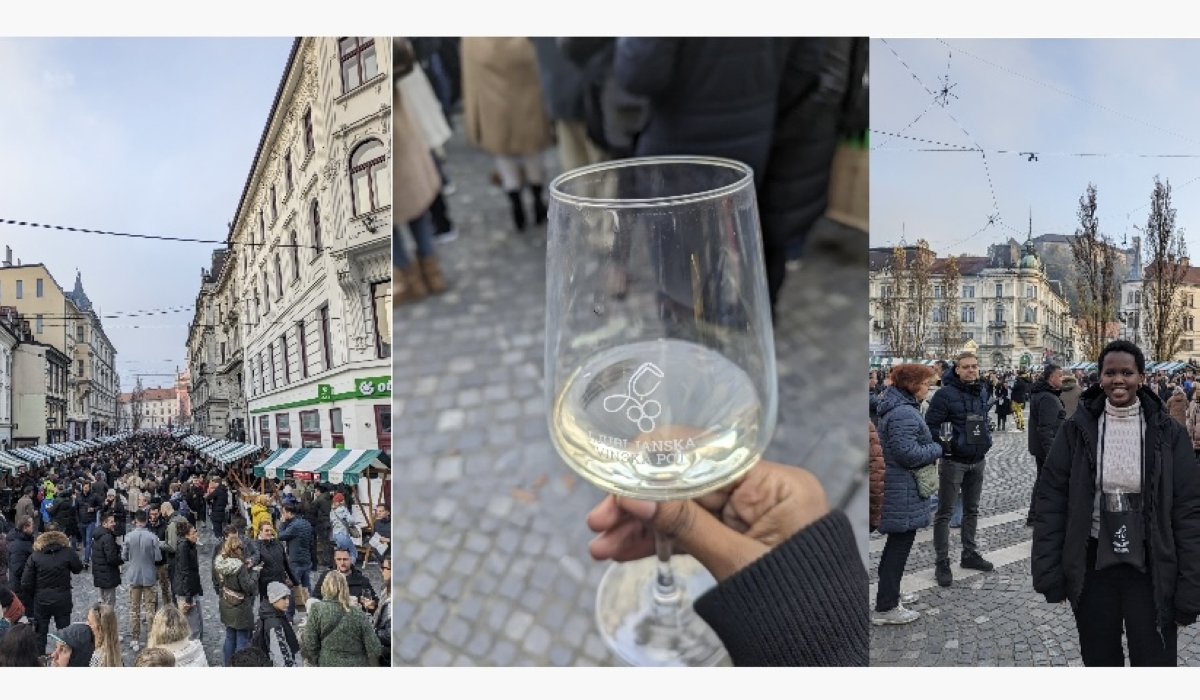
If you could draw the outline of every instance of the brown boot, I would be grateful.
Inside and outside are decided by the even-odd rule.
[[[411,266],[407,268],[394,268],[393,275],[393,306],[396,307],[419,300],[428,294],[420,273]]]
[[[441,271],[437,258],[433,256],[419,259],[420,276],[422,278],[430,293],[437,294],[444,292],[447,286]]]

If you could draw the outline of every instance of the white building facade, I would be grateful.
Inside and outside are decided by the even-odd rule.
[[[1028,241],[1019,254],[1005,246],[994,246],[989,256],[963,256],[956,259],[960,276],[957,304],[963,337],[952,346],[969,340],[975,342],[982,365],[991,368],[1036,367],[1050,361],[1064,366],[1075,361],[1075,326],[1059,281],[1047,279],[1045,267]],[[899,293],[887,269],[892,253],[890,249],[873,249],[871,253],[870,307],[872,319],[869,332],[871,357],[891,356],[890,329],[882,313],[883,299]],[[927,345],[931,349],[941,346],[939,327],[944,323],[946,289],[943,282],[946,260],[938,257],[932,265],[933,300]]]
[[[229,234],[231,255],[224,266],[239,279],[228,284],[236,303],[219,309],[216,315],[227,329],[240,328],[238,342],[228,343],[223,371],[241,374],[246,405],[246,440],[271,448],[293,446],[390,449],[391,405],[391,236],[391,41],[384,37],[308,38],[297,39]]]
[[[19,339],[15,310],[10,308],[5,312],[0,312],[0,448],[13,445],[13,428],[14,412],[13,408],[14,388],[14,379],[13,375],[16,349]]]

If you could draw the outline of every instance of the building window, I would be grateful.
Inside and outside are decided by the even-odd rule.
[[[263,298],[266,312],[269,313],[271,308],[270,301],[270,295],[269,280],[267,272],[264,270],[262,274],[262,278],[264,290]]]
[[[1003,297],[1003,283],[996,283],[995,286],[996,293],[995,296],[998,297]]]
[[[291,149],[284,155],[284,172],[285,176],[286,192],[290,194],[294,189],[292,166]]]
[[[36,317],[36,334],[43,334],[43,315],[39,313]]]
[[[23,299],[23,280],[16,280],[16,299]]]
[[[308,411],[301,411],[299,414],[302,447],[307,448],[318,448],[322,447],[319,413],[316,409]]]
[[[347,37],[339,39],[339,51],[343,94],[358,87],[378,73],[378,64],[374,39],[362,37]]]
[[[314,261],[320,256],[322,246],[321,227],[319,206],[317,200],[313,199],[311,206],[311,224],[312,242],[314,249],[312,261]]]
[[[329,412],[331,427],[331,439],[333,447],[344,447],[345,443],[343,433],[342,408],[332,408]]]
[[[1194,294],[1190,293],[1187,296],[1187,304],[1189,308],[1195,308],[1194,299]]]
[[[278,444],[279,448],[288,448],[291,446],[290,439],[290,416],[286,413],[281,413],[275,415]]]
[[[261,386],[260,393],[265,393],[266,384],[265,377],[265,363],[262,352],[258,355],[259,375]]]
[[[328,370],[332,368],[331,357],[329,317],[329,313],[328,306],[321,306],[320,314],[321,338],[324,364],[323,369]]]
[[[970,323],[974,323],[975,319],[974,307],[967,306],[962,308],[961,317],[962,322]]]
[[[259,241],[258,241],[260,245],[265,244],[265,215],[263,210],[260,210],[258,219],[259,227]]]
[[[382,181],[386,164],[386,149],[381,141],[374,139],[369,139],[355,148],[350,157],[349,170],[351,183],[352,203],[352,216],[375,211],[379,207],[377,193],[386,185]]]
[[[994,333],[994,345],[999,346],[1003,344],[1003,335],[1000,333]]]
[[[963,298],[975,298],[975,289],[974,285],[964,285],[963,290]]]
[[[222,366],[226,360],[226,343],[221,341],[220,346],[220,359]]]
[[[44,289],[43,286],[43,279],[39,277],[36,281],[36,298],[43,298]]]
[[[390,282],[371,284],[373,304],[374,327],[376,343],[377,358],[382,359],[391,357],[391,333],[392,327],[390,322],[391,316],[388,295],[391,286]]]
[[[304,320],[296,323],[296,331],[298,342],[298,348],[299,358],[301,365],[301,378],[308,378],[308,373],[307,346]]]
[[[259,417],[260,436],[262,448],[270,449],[270,429],[269,418],[266,414]]]
[[[1183,341],[1183,350],[1190,352],[1194,351],[1194,340],[1189,339]]]
[[[306,150],[306,155],[311,155],[315,149],[313,129],[312,109],[310,105],[306,110],[303,116],[303,133],[304,143]]]
[[[283,281],[281,260],[279,255],[277,252],[274,257],[277,286],[277,298],[282,299],[283,293]]]
[[[274,222],[278,217],[276,188],[273,183],[270,187],[270,200],[272,215],[272,221]]]
[[[84,373],[84,364],[82,360],[77,360],[77,375],[82,377]]]
[[[1189,332],[1194,330],[1194,316],[1189,315],[1184,317],[1184,330]]]
[[[940,285],[935,285],[933,288],[934,298],[942,298],[944,295],[944,286]]]
[[[890,295],[891,289],[889,285],[883,284],[885,285],[880,285],[880,298],[888,298]]]
[[[290,236],[292,252],[292,260],[294,276],[294,281],[298,281],[300,277],[300,268],[299,251],[298,236],[295,230],[293,229]]]
[[[273,389],[278,388],[276,372],[275,357],[275,348],[273,343],[269,343],[267,349],[269,364],[271,383]]]
[[[280,336],[280,344],[283,364],[285,385],[290,384],[290,367],[288,347],[286,332]]]
[[[1004,323],[1004,308],[998,305],[995,309],[995,323]]]
[[[77,341],[81,343],[85,341],[84,328],[81,324],[77,328]]]

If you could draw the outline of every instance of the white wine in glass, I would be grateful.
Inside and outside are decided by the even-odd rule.
[[[552,182],[547,254],[546,389],[551,437],[562,458],[581,476],[607,493],[654,501],[693,499],[734,482],[759,461],[775,428],[777,395],[773,335],[752,173],[744,164],[715,158],[683,157],[621,160],[572,171]],[[692,601],[716,582],[691,556],[672,556],[669,540],[656,539],[657,557],[610,566],[597,595],[597,625],[618,658],[632,665],[712,665],[725,656],[721,643],[692,609]]]

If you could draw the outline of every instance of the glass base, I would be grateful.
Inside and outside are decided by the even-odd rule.
[[[651,557],[610,566],[602,578],[597,593],[596,614],[599,631],[608,646],[621,661],[629,666],[650,667],[673,666],[695,667],[714,666],[726,657],[726,652],[717,635],[694,611],[693,602],[705,592],[716,585],[715,579],[692,556],[676,555],[671,560],[678,600],[662,600],[656,591],[657,558]]]

